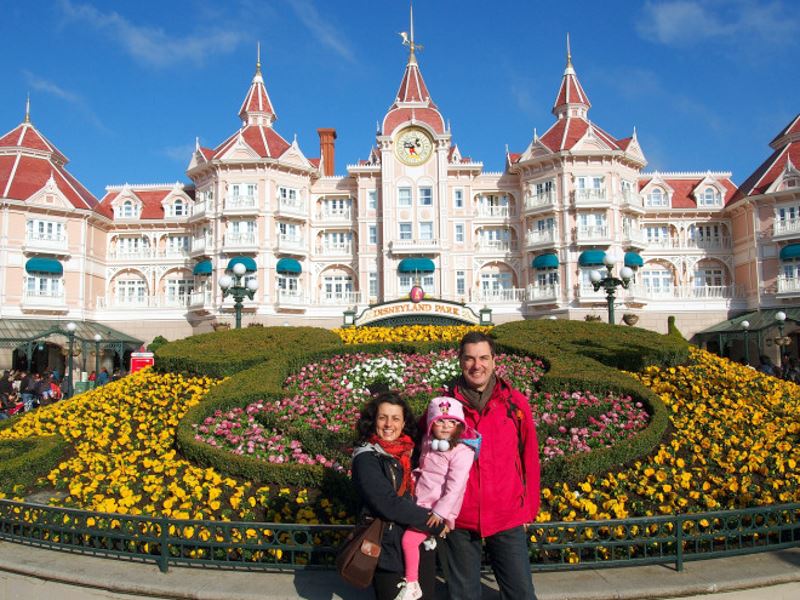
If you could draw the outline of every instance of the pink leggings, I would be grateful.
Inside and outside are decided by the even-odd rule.
[[[428,534],[412,529],[407,529],[404,533],[402,540],[402,547],[404,556],[405,568],[405,579],[410,582],[414,581],[418,581],[419,575],[420,549],[420,545],[428,536]]]

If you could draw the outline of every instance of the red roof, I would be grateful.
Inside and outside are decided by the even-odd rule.
[[[511,164],[518,162],[521,157],[521,153],[509,153],[509,160]]]
[[[321,158],[309,158],[308,160],[315,168],[319,168]]]
[[[777,149],[786,144],[784,142],[791,140],[783,140],[784,137],[796,136],[800,136],[800,113],[770,142],[770,146]]]
[[[394,106],[396,106],[400,103],[417,102],[430,102],[430,106],[435,108],[418,66],[415,61],[410,61],[407,65],[399,88]]]
[[[391,109],[384,118],[382,131],[384,135],[388,135],[392,133],[396,127],[402,123],[413,120],[427,124],[437,133],[444,133],[445,128],[444,119],[437,109],[429,108],[414,108],[402,107]]]
[[[384,117],[382,131],[384,135],[390,135],[398,125],[413,120],[427,124],[438,134],[444,133],[445,129],[444,120],[436,105],[432,100],[414,56],[412,54],[407,65],[395,100],[390,109]]]
[[[247,145],[251,148],[262,158],[276,158],[282,155],[291,145],[270,127],[262,125],[252,125],[243,128],[232,135],[216,148],[213,152],[213,158],[219,158],[237,143],[237,139],[241,135]]]
[[[569,104],[577,104],[585,106],[588,110],[591,104],[577,77],[576,72],[569,61],[563,75],[560,87],[553,108],[553,113],[558,114],[559,110],[564,108]]]
[[[164,209],[162,203],[164,199],[171,194],[174,189],[174,185],[168,185],[161,188],[154,189],[150,186],[146,189],[133,186],[129,187],[128,191],[134,194],[141,202],[141,208],[140,219],[161,220],[165,218]],[[116,189],[106,193],[97,208],[97,212],[106,216],[113,219],[113,209],[112,202],[122,194],[123,189]],[[193,190],[182,190],[191,197],[193,197]]]
[[[214,155],[214,150],[209,148],[203,147],[199,147],[200,151],[207,161],[212,159]]]
[[[703,175],[696,176],[676,177],[665,176],[660,179],[673,190],[671,208],[698,208],[695,192],[701,193],[703,191],[698,189],[699,185],[707,178]],[[727,205],[731,202],[736,191],[736,186],[728,177],[722,178],[715,178],[715,182],[722,185],[726,190],[723,199],[723,205]],[[639,190],[641,190],[654,179],[648,178],[639,180]]]
[[[24,122],[7,134],[0,138],[0,147],[13,148],[24,148],[52,153],[58,161],[64,163],[68,162],[65,156],[29,122]]]
[[[270,115],[274,121],[276,116],[266,90],[259,65],[238,114],[243,120],[247,120],[247,115],[251,113],[257,113]]]

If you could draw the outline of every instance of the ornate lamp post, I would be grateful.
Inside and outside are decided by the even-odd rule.
[[[774,317],[778,326],[779,334],[774,340],[775,345],[778,347],[778,365],[783,367],[782,362],[783,349],[791,344],[791,338],[784,336],[784,324],[787,317],[786,313],[782,311],[778,311]]]
[[[749,345],[749,335],[750,322],[744,319],[740,324],[744,332],[744,342],[745,358],[745,362],[748,366],[750,364]]]
[[[608,324],[615,324],[614,311],[614,304],[616,288],[621,286],[623,289],[627,289],[634,272],[627,266],[623,266],[620,270],[620,278],[614,277],[612,272],[616,261],[611,256],[607,255],[604,259],[604,263],[607,269],[607,274],[604,278],[600,271],[594,269],[590,273],[590,278],[594,291],[598,291],[601,287],[605,289],[608,309]]]
[[[241,328],[241,317],[244,297],[246,297],[252,300],[258,287],[258,282],[252,279],[245,284],[243,282],[243,277],[246,273],[246,269],[245,265],[241,263],[236,263],[233,268],[234,276],[224,275],[220,278],[218,283],[223,293],[223,297],[232,296],[234,300],[235,320],[235,329]]]
[[[68,343],[68,385],[67,390],[70,398],[74,393],[74,381],[73,368],[74,356],[73,356],[75,337],[75,332],[77,328],[77,324],[71,321],[66,324]]]
[[[100,362],[100,342],[102,338],[100,334],[95,334],[93,339],[95,343],[95,373],[94,388],[98,387],[99,366]]]

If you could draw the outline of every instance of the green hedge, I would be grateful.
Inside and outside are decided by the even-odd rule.
[[[0,491],[7,495],[20,495],[24,491],[32,488],[38,479],[45,476],[62,460],[68,447],[67,443],[59,436],[42,436],[20,440],[0,441]],[[13,423],[15,419],[0,422],[5,426]]]
[[[602,394],[610,391],[631,396],[645,406],[651,417],[648,427],[629,440],[612,448],[550,460],[542,470],[543,485],[550,485],[559,481],[577,481],[589,474],[611,469],[647,454],[659,443],[668,425],[668,413],[659,398],[620,369],[637,372],[648,365],[672,366],[688,360],[688,344],[677,336],[663,336],[645,330],[592,322],[539,320],[508,323],[493,329],[499,350],[543,359],[549,370],[536,386],[542,392],[585,391]],[[189,411],[178,427],[178,444],[186,457],[204,466],[212,466],[225,473],[258,482],[318,486],[329,492],[345,487],[342,477],[318,466],[275,464],[241,456],[195,441],[192,425],[201,422],[216,411],[245,406],[254,401],[276,401],[284,396],[282,384],[287,375],[306,364],[343,353],[394,351],[412,353],[454,347],[456,343],[391,343],[343,346],[337,336],[325,330],[308,328],[253,329],[196,336],[202,340],[181,347],[195,350],[190,356],[180,357],[182,369],[193,373],[234,372],[233,365],[217,357],[210,359],[208,355],[212,348],[225,347],[225,357],[235,357],[249,365],[213,389],[202,403]],[[299,440],[308,452],[330,455],[332,449],[346,447],[350,442],[351,432],[334,433],[301,427],[291,427],[287,434]],[[177,357],[179,351],[173,343],[159,349],[157,357]],[[267,352],[253,348],[266,340],[272,344]],[[278,425],[265,416],[262,421],[267,426]]]

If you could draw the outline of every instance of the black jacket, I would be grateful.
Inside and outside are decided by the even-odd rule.
[[[374,449],[356,448],[352,465],[352,479],[363,505],[361,513],[362,518],[369,516],[376,516],[386,521],[382,542],[382,549],[378,565],[380,569],[400,573],[404,573],[404,565],[401,542],[404,529],[408,527],[437,534],[443,529],[443,525],[435,528],[427,527],[426,522],[430,514],[428,510],[415,504],[409,492],[399,497],[393,484],[392,470],[398,485],[402,480],[402,468],[399,462],[389,455]]]

